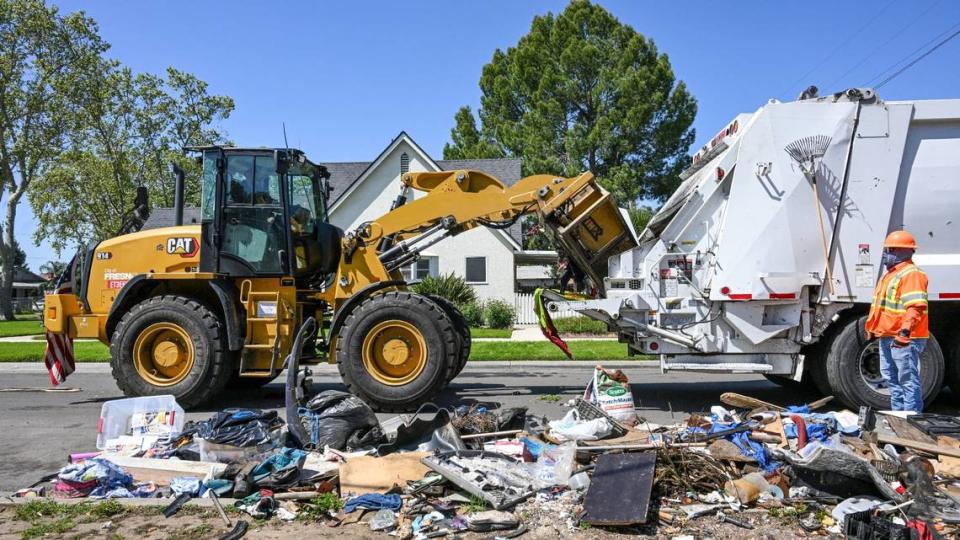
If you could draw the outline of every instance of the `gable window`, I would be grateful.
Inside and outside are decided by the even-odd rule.
[[[466,264],[465,281],[472,283],[483,283],[487,281],[486,276],[486,257],[466,257]]]
[[[409,170],[409,158],[408,154],[404,152],[400,157],[400,175],[406,174]]]

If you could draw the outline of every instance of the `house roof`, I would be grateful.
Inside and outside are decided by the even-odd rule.
[[[141,230],[169,227],[174,226],[175,220],[174,208],[153,208],[148,218],[145,222]],[[184,207],[184,214],[183,223],[186,225],[200,223],[200,207]]]
[[[48,281],[47,279],[27,269],[21,268],[15,268],[14,271],[13,281],[16,283],[44,283]]]

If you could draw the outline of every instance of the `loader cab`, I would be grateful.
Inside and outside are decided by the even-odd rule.
[[[325,167],[310,162],[302,151],[291,149],[250,149],[213,146],[196,149],[202,156],[200,271],[240,277],[292,276],[304,281],[313,281],[334,273],[339,263],[342,232],[327,222],[328,173]]]

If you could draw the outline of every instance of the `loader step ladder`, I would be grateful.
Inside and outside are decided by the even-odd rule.
[[[253,291],[251,280],[245,280],[241,285],[240,299],[246,313],[253,316],[246,317],[245,340],[240,356],[239,375],[253,377],[274,378],[280,370],[279,366],[281,341],[289,314],[288,306],[277,291]],[[273,313],[265,313],[257,308],[261,303],[275,306]],[[270,355],[269,367],[264,369],[262,358],[267,351]]]

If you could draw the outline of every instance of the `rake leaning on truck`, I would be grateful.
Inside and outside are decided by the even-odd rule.
[[[111,346],[112,374],[127,395],[173,394],[187,408],[211,399],[228,384],[265,384],[280,373],[298,327],[311,316],[322,323],[302,363],[335,362],[348,389],[382,410],[408,409],[430,399],[463,369],[470,351],[470,332],[462,315],[445,300],[409,292],[399,269],[417,259],[421,251],[445,238],[476,227],[507,228],[523,215],[536,214],[585,272],[598,277],[608,257],[636,245],[616,205],[588,172],[573,178],[538,175],[526,177],[509,188],[487,174],[469,170],[409,173],[401,178],[400,192],[388,213],[345,234],[327,221],[328,172],[297,150],[196,147],[203,164],[200,225],[182,225],[183,173],[177,175],[175,204],[176,226],[123,234],[92,246],[78,259],[72,293],[46,295],[45,324],[49,333],[97,339]],[[411,189],[425,194],[412,199]]]

